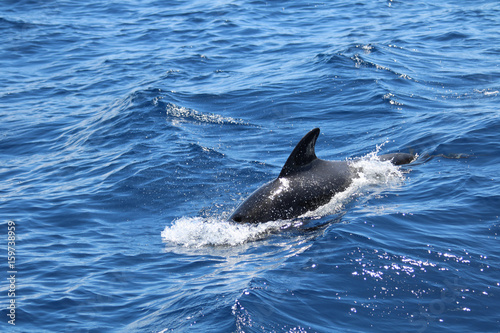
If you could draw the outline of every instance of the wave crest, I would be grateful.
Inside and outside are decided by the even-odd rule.
[[[244,125],[248,124],[243,121],[243,120],[230,117],[225,117],[218,114],[210,113],[203,113],[196,110],[180,106],[170,103],[166,104],[166,113],[168,117],[172,117],[178,122],[193,122],[217,124],[223,124]]]

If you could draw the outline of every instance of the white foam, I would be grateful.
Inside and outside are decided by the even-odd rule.
[[[360,159],[349,161],[350,166],[357,175],[345,191],[338,193],[326,204],[312,211],[303,214],[300,218],[316,217],[320,216],[331,215],[339,212],[347,203],[351,202],[353,198],[373,189],[377,186],[381,186],[380,190],[397,187],[403,182],[404,176],[400,168],[394,165],[389,161],[382,161],[378,158],[377,154],[380,149],[379,145],[376,151],[365,156]]]
[[[182,217],[173,221],[172,226],[168,226],[162,231],[161,235],[164,242],[169,242],[188,247],[221,246],[233,246],[264,238],[270,233],[279,229],[288,223],[279,221],[256,224],[238,224],[213,218],[191,217]]]

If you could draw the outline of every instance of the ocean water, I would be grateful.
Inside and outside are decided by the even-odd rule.
[[[302,1],[68,1],[5,1],[0,4],[0,224],[1,237],[0,332],[500,332],[500,288],[500,6],[498,1]],[[315,149],[318,157],[330,160],[359,158],[360,175],[353,185],[316,211],[294,221],[273,221],[256,225],[234,225],[226,219],[251,191],[276,177],[298,140],[315,126],[322,129]],[[376,155],[398,151],[419,154],[416,162],[399,168],[379,161]]]

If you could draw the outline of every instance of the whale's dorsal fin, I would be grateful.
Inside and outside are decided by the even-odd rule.
[[[317,158],[315,154],[315,144],[320,132],[320,128],[315,128],[306,134],[300,141],[294,149],[290,155],[282,169],[280,174],[278,178],[287,176],[293,173],[303,166],[311,162]]]

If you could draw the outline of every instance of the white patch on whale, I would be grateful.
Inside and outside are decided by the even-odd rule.
[[[280,184],[280,185],[276,190],[271,193],[269,197],[271,200],[273,199],[284,191],[285,191],[290,188],[290,184],[288,179],[284,178],[279,178]]]

